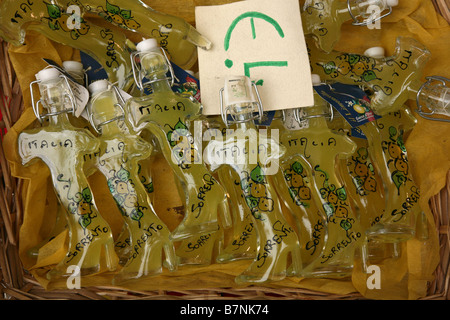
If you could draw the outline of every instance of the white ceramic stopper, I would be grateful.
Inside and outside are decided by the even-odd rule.
[[[44,82],[50,80],[55,79],[59,77],[61,73],[56,68],[50,67],[51,68],[47,68],[43,69],[36,74],[36,79]]]
[[[65,71],[70,72],[75,72],[82,73],[83,71],[83,65],[81,62],[75,61],[65,61],[62,63]]]
[[[109,85],[109,81],[104,79],[100,80],[98,80],[91,83],[88,87],[89,91],[91,94],[92,95],[99,92],[108,90]]]
[[[385,57],[385,51],[383,47],[371,47],[364,52],[364,55],[370,57],[377,59]]]
[[[313,86],[318,85],[320,85],[321,84],[321,80],[320,75],[316,74],[311,74],[311,77]]]
[[[140,52],[149,51],[159,47],[157,42],[156,39],[152,38],[148,38],[150,39],[146,39],[140,42],[136,45],[136,50]]]

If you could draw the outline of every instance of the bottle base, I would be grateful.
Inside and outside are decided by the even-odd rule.
[[[208,223],[187,227],[184,225],[180,225],[173,231],[169,237],[170,241],[178,241],[186,239],[191,237],[195,237],[201,235],[215,232],[219,230],[219,226],[217,222],[212,222]]]
[[[409,227],[401,225],[389,224],[378,224],[366,231],[366,235],[369,240],[379,241],[383,242],[392,243],[406,241],[414,237],[415,235],[415,230]]]
[[[307,278],[324,278],[341,279],[351,277],[353,270],[353,266],[341,266],[337,265],[335,266],[329,265],[331,266],[326,266],[315,268],[311,270],[306,269],[302,270],[300,276]]]

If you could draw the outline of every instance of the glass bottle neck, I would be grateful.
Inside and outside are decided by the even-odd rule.
[[[67,126],[71,126],[68,113],[72,111],[66,111],[74,107],[67,105],[66,98],[65,82],[61,79],[56,80],[58,81],[53,81],[46,83],[40,85],[41,98],[43,102],[44,109],[44,113],[51,114],[56,114],[48,116],[49,121],[49,125],[62,127]]]
[[[153,92],[171,92],[172,90],[169,81],[165,75],[156,75],[150,80],[151,82],[149,85],[151,88]]]
[[[233,119],[230,124],[234,126],[238,129],[245,130],[254,127],[254,122],[253,124],[255,108],[254,103],[237,103],[228,107],[230,113],[225,114],[230,114]]]

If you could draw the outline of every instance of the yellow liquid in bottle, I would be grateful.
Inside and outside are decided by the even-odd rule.
[[[114,82],[118,81],[120,87],[126,87],[129,82],[125,79],[131,74],[131,65],[127,48],[125,35],[115,32],[110,29],[100,27],[91,22],[81,18],[79,25],[71,25],[71,14],[67,13],[67,7],[56,3],[53,4],[42,1],[28,1],[20,2],[9,0],[5,0],[0,3],[0,36],[9,41],[15,45],[22,45],[25,38],[26,30],[34,30],[44,35],[48,38],[56,42],[67,45],[85,52],[90,55],[102,65],[108,75],[110,81]]]
[[[172,91],[165,75],[167,68],[166,64],[162,56],[151,54],[141,56],[141,66],[154,81],[151,85],[154,93],[146,96],[132,98],[128,100],[125,109],[134,130],[138,132],[149,131],[156,137],[159,147],[167,160],[175,175],[180,182],[184,190],[186,208],[186,212],[183,220],[172,233],[172,240],[179,240],[219,230],[218,216],[223,215],[222,225],[226,228],[231,224],[225,190],[213,176],[201,160],[201,152],[194,140],[194,120],[200,120],[202,108],[201,104],[185,95],[179,94]]]
[[[364,232],[369,229],[380,221],[385,211],[386,204],[385,195],[385,189],[382,178],[377,168],[374,164],[374,159],[370,153],[369,146],[367,139],[352,136],[350,130],[350,125],[338,114],[329,124],[330,128],[348,135],[357,146],[355,153],[350,158],[339,160],[337,166],[341,178],[347,187],[349,199],[353,202],[353,207],[357,210],[361,225]],[[376,263],[384,259],[398,256],[398,248],[394,245],[387,244],[383,242],[366,238],[363,247],[364,254],[362,256],[363,262],[367,265]]]
[[[407,152],[403,140],[404,132],[412,128],[416,120],[406,108],[396,112],[390,113],[375,121],[367,123],[361,127],[369,142],[369,148],[375,160],[374,164],[380,173],[386,188],[386,205],[385,212],[379,222],[366,232],[370,238],[386,242],[395,242],[407,240],[415,236],[415,220],[418,214],[421,210],[419,204],[420,191],[418,187],[414,182],[408,162]]]
[[[87,130],[74,127],[70,122],[66,112],[49,117],[50,122],[47,126],[24,131],[18,136],[19,152],[24,164],[36,159],[41,159],[49,167],[54,188],[62,207],[64,208],[69,230],[69,247],[65,258],[47,273],[47,279],[53,280],[65,275],[69,266],[78,266],[82,276],[108,270],[116,270],[118,259],[114,250],[114,243],[110,226],[102,217],[97,208],[85,175],[83,171],[83,156],[87,153],[92,153],[99,148],[100,142]],[[48,112],[60,112],[64,105],[64,82],[60,80],[41,86],[41,95],[48,106]]]
[[[330,130],[323,114],[327,107],[326,103],[315,92],[315,106],[304,109],[309,117],[308,122],[308,128],[289,132],[286,138],[288,144],[297,146],[298,152],[309,164],[312,169],[314,180],[313,196],[319,208],[321,207],[326,216],[326,241],[320,257],[303,269],[302,276],[309,277],[346,277],[352,274],[355,251],[359,248],[363,239],[363,231],[356,213],[348,196],[347,188],[339,177],[336,167],[336,157],[343,159],[350,157],[355,151],[356,147],[355,143],[345,135],[338,134]]]
[[[304,268],[319,258],[324,246],[326,233],[326,216],[321,207],[317,207],[317,201],[314,201],[313,194],[314,187],[313,182],[312,169],[309,164],[300,153],[297,145],[288,143],[296,133],[292,133],[293,128],[286,128],[281,120],[274,120],[269,128],[278,128],[282,133],[280,137],[280,142],[286,148],[286,152],[283,158],[280,162],[280,171],[272,177],[277,188],[277,192],[283,202],[295,220],[300,245],[302,264]]]
[[[255,225],[251,211],[246,202],[245,198],[240,190],[240,179],[236,172],[231,167],[225,166],[218,169],[219,180],[223,185],[228,193],[230,205],[229,205],[232,215],[232,219],[233,223],[231,228],[231,233],[225,247],[217,259],[218,262],[226,262],[244,259],[254,259],[256,255],[257,241],[257,237]]]
[[[125,29],[134,31],[146,38],[153,38],[157,39],[160,46],[168,52],[172,61],[183,69],[189,69],[195,64],[197,57],[197,46],[204,49],[209,49],[211,45],[210,41],[203,36],[192,26],[182,19],[178,17],[156,11],[141,1],[108,0],[110,1],[79,0],[76,2],[86,10],[95,13],[114,24]]]
[[[257,237],[255,226],[251,211],[246,202],[240,188],[240,179],[235,170],[228,166],[222,166],[216,170],[217,174],[218,180],[224,187],[226,191],[232,218],[232,225],[229,229],[224,231],[224,247],[221,251],[216,260],[220,263],[244,259],[254,259],[256,255]],[[203,134],[203,140],[212,140],[216,137],[223,139],[228,133],[233,134],[233,129],[228,129],[219,116],[209,116],[207,124],[209,130]]]
[[[319,74],[322,80],[328,80],[347,84],[360,85],[362,84],[374,92],[371,97],[371,108],[376,114],[383,115],[400,109],[407,100],[411,98],[415,99],[419,84],[422,71],[430,56],[430,52],[420,43],[414,39],[399,37],[396,44],[395,54],[391,57],[381,59],[377,59],[358,54],[354,54],[334,51],[327,53],[322,51],[317,47],[312,38],[307,36],[306,38],[312,73]]]
[[[338,41],[340,37],[342,24],[353,19],[346,2],[337,0],[316,0],[312,1],[306,1],[301,15],[305,34],[313,34],[320,48],[326,52],[331,52],[334,46]],[[375,17],[370,12],[370,6],[376,6],[382,12],[387,8],[384,1],[376,0],[371,0],[367,1],[350,1],[350,8],[358,23],[363,19],[367,22],[371,22]]]
[[[301,267],[301,258],[298,238],[294,230],[284,217],[279,199],[274,186],[266,173],[274,174],[272,165],[269,165],[270,157],[279,157],[282,153],[277,142],[266,137],[261,140],[261,136],[251,121],[244,121],[243,123],[230,125],[229,129],[233,129],[232,133],[228,131],[226,137],[223,142],[211,141],[205,149],[205,157],[212,156],[208,160],[214,171],[226,161],[226,166],[231,167],[239,177],[239,186],[235,186],[241,193],[251,213],[257,236],[257,242],[256,255],[249,267],[234,280],[239,284],[246,283],[261,283],[267,281],[280,280],[286,277],[289,273],[296,275],[300,273]],[[223,151],[228,150],[235,150],[233,158],[228,158]],[[244,107],[239,105],[237,109]],[[260,146],[265,144],[265,148]]]
[[[131,279],[135,279],[147,276],[156,275],[162,272],[162,252],[164,251],[166,259],[166,265],[169,270],[176,270],[175,250],[172,242],[169,238],[170,231],[153,210],[147,191],[141,182],[141,178],[138,172],[139,168],[138,162],[150,157],[152,150],[151,144],[133,134],[125,132],[114,121],[104,124],[101,128],[102,133],[100,138],[105,146],[98,158],[97,166],[106,178],[109,189],[125,221],[129,234],[130,251],[125,265],[114,278],[114,282],[118,283]],[[117,116],[114,106],[117,102],[112,91],[105,91],[93,96],[90,107],[92,112],[97,121],[107,121]]]

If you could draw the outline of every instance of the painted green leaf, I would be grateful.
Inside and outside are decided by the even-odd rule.
[[[134,209],[130,215],[130,217],[132,220],[139,221],[143,216],[144,215],[142,211],[140,210]]]
[[[186,129],[187,131],[187,127],[180,119],[175,126],[174,128],[175,130]]]
[[[173,131],[169,131],[167,134],[167,138],[169,142],[169,143],[172,147],[176,145],[177,141],[174,140],[172,136],[173,136]]]
[[[61,11],[59,7],[57,5],[51,4],[46,3],[48,13],[50,17],[56,19],[60,17],[61,17]]]
[[[348,62],[352,65],[353,65],[360,61],[360,57],[359,55],[351,54],[348,57]]]
[[[250,184],[249,186],[249,181],[246,179],[242,179],[240,183],[242,190],[247,191],[249,192]]]
[[[111,178],[107,180],[107,184],[111,193],[114,193],[115,191],[115,189],[114,178]]]
[[[390,128],[389,126],[389,131],[390,137],[394,137],[397,133],[397,129],[395,127],[391,126]]]
[[[130,19],[131,17],[131,10],[122,10],[121,9],[120,14],[124,19]]]
[[[399,171],[394,171],[391,176],[392,180],[396,186],[398,191],[402,184],[406,183],[407,179],[403,172]]]
[[[151,193],[154,192],[153,182],[151,182],[147,184],[144,184],[145,190],[146,188],[147,193]]]
[[[402,131],[397,138],[397,143],[399,147],[400,147],[403,152],[406,152],[406,148],[404,144]]]
[[[57,23],[53,23],[52,21],[48,21],[48,25],[51,30],[59,30],[59,27]]]
[[[333,205],[329,203],[324,203],[323,206],[323,208],[327,216],[328,217],[332,216],[334,212]]]
[[[91,202],[93,198],[92,195],[91,190],[87,187],[82,190],[82,196],[85,201],[89,203],[90,202]]]
[[[117,6],[109,3],[110,2],[106,1],[106,10],[111,13],[116,14],[120,14],[120,7]]]
[[[347,198],[346,191],[344,187],[343,187],[336,189],[336,194],[338,198],[339,199],[343,201],[345,201]]]
[[[301,164],[299,162],[295,161],[292,165],[292,170],[298,174],[302,174],[303,170],[303,168]]]
[[[324,71],[327,75],[332,73],[336,68],[335,63],[332,61],[329,62],[323,65],[323,67]]]
[[[249,196],[245,198],[247,204],[250,209],[257,207],[259,203],[259,199],[251,196]]]
[[[261,167],[258,165],[251,171],[250,176],[252,180],[258,183],[263,183],[265,179],[264,173]]]
[[[81,216],[79,220],[79,223],[84,230],[91,222],[91,218],[87,215],[83,215],[85,216]]]
[[[294,199],[298,194],[298,190],[299,192],[298,188],[292,187],[290,187],[289,190],[289,192],[291,196]]]
[[[348,220],[342,220],[340,223],[340,225],[343,229],[347,231],[352,228],[352,223]]]
[[[362,77],[365,82],[369,82],[373,80],[377,79],[377,77],[376,73],[372,70],[367,70],[363,73]]]
[[[130,174],[128,171],[121,167],[121,169],[117,172],[117,176],[121,181],[125,182],[129,180]]]

